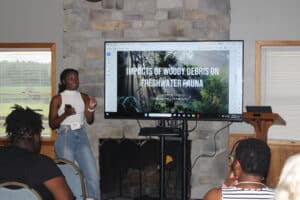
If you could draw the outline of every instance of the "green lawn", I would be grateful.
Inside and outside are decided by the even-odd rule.
[[[51,87],[32,86],[32,87],[25,86],[23,87],[0,87],[0,136],[5,136],[4,122],[5,118],[12,110],[11,108],[16,104],[18,104],[24,107],[30,107],[38,112],[43,115],[43,125],[45,129],[42,134],[42,135],[46,136],[50,136],[50,130],[48,126],[48,117],[50,100],[45,103],[40,102],[34,99],[37,96],[44,96],[45,99],[50,98],[51,94]]]

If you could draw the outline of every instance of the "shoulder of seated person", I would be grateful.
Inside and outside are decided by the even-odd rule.
[[[219,200],[223,199],[221,197],[221,188],[214,188],[210,190],[206,193],[206,194],[203,200]]]
[[[51,163],[55,164],[54,160],[50,157],[46,155],[42,154],[39,154],[33,153],[33,156],[36,161],[46,162],[47,163]]]

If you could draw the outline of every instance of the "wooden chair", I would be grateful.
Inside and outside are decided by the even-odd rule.
[[[23,183],[12,181],[8,182],[4,182],[0,184],[0,197],[1,199],[10,200],[42,200],[41,196],[38,193],[38,192],[31,188],[27,185]]]
[[[84,200],[87,198],[87,194],[85,182],[84,177],[81,171],[77,165],[73,162],[65,159],[63,159],[59,158],[61,159],[56,159],[55,161],[58,167],[59,167],[66,179],[66,181],[70,188],[76,198],[76,200]]]

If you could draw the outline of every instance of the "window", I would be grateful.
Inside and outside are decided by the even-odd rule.
[[[41,136],[52,139],[52,132],[48,125],[48,121],[49,105],[51,98],[55,93],[55,43],[0,43],[0,136],[6,136],[4,125],[5,118],[10,111],[11,113],[11,107],[16,104],[26,107],[27,106],[34,109],[40,109],[39,113],[43,114],[43,123],[44,129]]]
[[[272,139],[299,141],[300,137],[299,133],[300,131],[299,123],[300,107],[300,83],[299,79],[300,75],[300,69],[299,65],[300,61],[300,41],[258,41],[256,44],[256,105],[271,105],[274,113],[278,113],[286,122],[286,126],[273,126],[269,128],[268,137]]]

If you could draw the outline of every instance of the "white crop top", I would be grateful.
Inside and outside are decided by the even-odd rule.
[[[85,105],[81,95],[80,92],[79,92],[75,90],[66,90],[60,93],[62,102],[60,107],[58,111],[58,115],[61,116],[64,112],[65,104],[70,104],[74,109],[75,107],[76,114],[74,115],[69,116],[60,124],[65,125],[70,125],[73,123],[78,123],[81,125],[85,124],[84,123],[85,117],[84,113]]]

